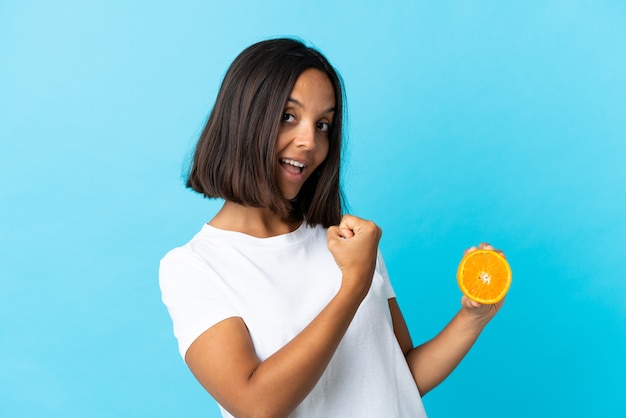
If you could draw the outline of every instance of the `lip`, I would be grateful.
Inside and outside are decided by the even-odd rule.
[[[278,163],[283,173],[285,173],[288,178],[294,181],[300,181],[308,175],[307,173],[310,163],[306,160],[301,158],[293,157],[278,157]],[[302,171],[298,173],[294,173],[290,171],[285,167],[285,163],[281,162],[284,160],[291,160],[299,163],[303,165]]]

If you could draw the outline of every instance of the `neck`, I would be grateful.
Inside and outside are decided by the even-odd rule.
[[[293,231],[299,227],[302,221],[295,221],[291,219],[285,219],[267,209],[248,207],[232,202],[226,201],[220,210],[208,224],[219,229],[227,230],[244,233],[259,238],[265,238],[285,234]]]

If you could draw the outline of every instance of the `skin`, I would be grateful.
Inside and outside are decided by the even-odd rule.
[[[319,70],[310,69],[303,72],[297,80],[291,93],[284,111],[276,144],[279,161],[290,160],[303,164],[302,173],[293,174],[286,163],[281,163],[278,177],[279,185],[284,197],[288,199],[295,198],[304,182],[324,160],[328,154],[329,144],[328,132],[333,120],[335,105],[334,89],[327,76]]]
[[[213,397],[232,414],[239,417],[284,417],[294,410],[313,388],[323,373],[370,287],[375,267],[378,245],[383,231],[373,222],[345,214],[339,225],[328,228],[327,245],[342,273],[342,283],[336,295],[309,325],[281,349],[263,361],[258,358],[244,321],[237,317],[225,319],[207,330],[194,341],[186,353],[185,361],[196,378]],[[295,197],[306,179],[325,158],[328,151],[328,127],[332,120],[335,105],[333,88],[326,75],[313,68],[302,73],[295,85],[285,109],[277,141],[277,160],[280,189],[286,199]],[[463,297],[460,310],[438,336],[414,348],[406,324],[395,299],[388,300],[396,337],[421,393],[426,393],[447,377],[466,354],[484,327],[502,305],[481,305]],[[295,230],[300,223],[283,219],[266,209],[246,207],[226,201],[222,208],[209,224],[217,228],[241,232],[258,237],[276,236]],[[285,158],[305,164],[302,173],[294,174],[280,161]],[[485,243],[478,248],[492,248]]]
[[[311,69],[304,71],[297,80],[284,110],[276,143],[279,186],[284,197],[290,199],[294,198],[306,180],[324,160],[328,153],[329,144],[328,129],[333,120],[335,104],[334,90],[328,77],[319,70]],[[209,223],[218,228],[240,232],[262,238],[279,235],[293,231],[298,227],[299,222],[288,222],[266,209],[245,207],[231,202],[226,202],[223,207]],[[304,164],[301,174],[291,174],[281,162],[284,158]]]
[[[389,304],[393,322],[395,335],[404,353],[415,381],[422,396],[434,388],[448,376],[466,355],[486,325],[502,307],[504,299],[493,305],[480,304],[462,295],[461,302],[461,308],[443,330],[434,338],[420,346],[414,347],[406,324],[395,299],[390,299]],[[490,244],[482,243],[478,245],[478,249],[494,249]],[[477,249],[474,245],[466,250],[466,254]],[[497,251],[504,255],[501,250]]]

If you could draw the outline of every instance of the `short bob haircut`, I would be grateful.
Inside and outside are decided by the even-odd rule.
[[[342,81],[338,73],[320,52],[295,39],[282,38],[262,41],[247,48],[236,57],[225,75],[213,109],[197,143],[186,184],[190,188],[208,198],[220,198],[250,207],[267,208],[287,219],[304,220],[310,225],[320,224],[326,227],[339,223],[344,205],[344,199],[340,184],[340,162],[341,158],[344,96]],[[335,111],[329,134],[329,150],[326,159],[306,181],[295,199],[289,201],[283,197],[278,184],[277,172],[278,166],[275,148],[280,123],[286,104],[297,79],[303,71],[313,68],[318,69],[327,75],[334,89],[335,97]]]

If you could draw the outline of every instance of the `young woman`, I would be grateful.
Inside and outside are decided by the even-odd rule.
[[[378,249],[381,230],[372,222],[342,213],[343,202],[340,185],[343,91],[339,76],[322,54],[293,39],[273,39],[250,46],[237,57],[226,74],[208,122],[198,141],[187,185],[207,197],[224,199],[223,208],[185,245],[169,252],[160,263],[160,283],[163,299],[171,315],[180,353],[196,378],[219,403],[224,417],[426,417],[420,397],[445,379],[466,354],[482,330],[501,305],[479,305],[463,297],[460,311],[438,336],[414,348]]]

